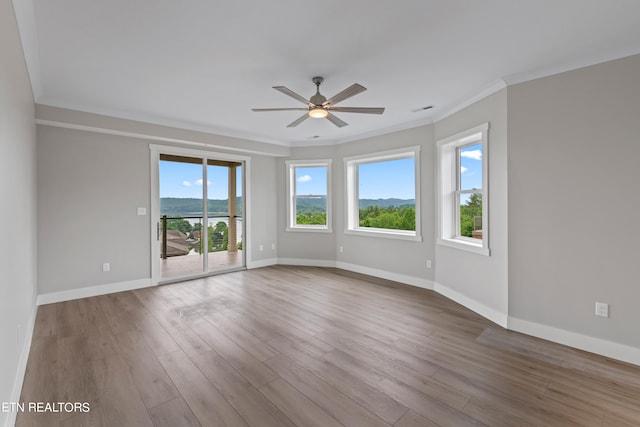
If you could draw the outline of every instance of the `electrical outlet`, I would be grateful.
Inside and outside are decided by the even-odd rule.
[[[146,215],[146,208],[142,207],[138,207],[140,208],[137,208],[137,215],[142,216]]]
[[[432,268],[432,260],[430,259],[428,259],[426,263],[427,268],[430,268],[428,269]]]
[[[259,246],[259,251],[263,251],[263,246],[261,243]]]
[[[110,270],[110,263],[103,263],[102,267],[102,271],[105,272],[109,272]]]
[[[339,252],[342,253],[344,252],[344,250],[343,246],[339,246]]]
[[[597,302],[595,304],[595,315],[599,317],[609,318],[609,306],[607,303]]]
[[[277,249],[276,248],[276,244],[274,243],[272,243],[271,248],[273,250]]]

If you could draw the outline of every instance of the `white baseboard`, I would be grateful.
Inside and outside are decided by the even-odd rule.
[[[336,268],[336,260],[303,259],[297,258],[278,258],[277,263],[280,265],[308,266],[311,267],[325,267]]]
[[[338,261],[330,260],[287,258],[272,258],[250,262],[247,267],[251,269],[277,265],[289,265],[338,268],[398,282],[409,285],[432,290],[462,305],[504,328],[554,342],[640,366],[640,348],[633,347],[533,322],[511,317],[448,287],[430,280]],[[37,295],[37,305],[46,304],[106,294],[142,288],[152,286],[151,279],[142,279]],[[19,365],[12,393],[12,401],[18,401],[26,368],[35,323],[36,307],[31,316]],[[15,413],[12,421],[8,418],[6,426],[11,426],[15,421]]]
[[[433,281],[412,276],[400,274],[358,265],[339,261],[335,263],[335,267],[346,270],[394,281],[426,289],[433,290],[434,286]]]
[[[14,379],[14,383],[10,397],[9,402],[19,402],[27,366],[35,325],[35,321],[37,313],[37,305],[34,304],[25,331],[22,351],[18,362],[17,371]],[[17,411],[9,411],[5,420],[5,427],[11,427],[15,425],[17,415]]]
[[[65,301],[89,297],[131,290],[153,286],[152,282],[150,278],[114,283],[62,291],[43,294],[38,295],[37,300],[37,304],[40,305]]]
[[[247,269],[252,269],[266,267],[270,266],[275,265],[279,262],[276,258],[268,258],[270,259],[266,259],[254,261],[248,261],[247,264]]]
[[[633,347],[610,341],[542,324],[512,317],[508,317],[508,329],[547,340],[614,359],[640,366],[640,348]]]
[[[459,292],[439,283],[435,283],[434,290],[438,293],[458,303],[491,321],[504,328],[507,328],[508,315],[485,305]]]
[[[344,262],[332,260],[304,259],[295,258],[278,258],[277,263],[281,265],[307,266],[312,267],[322,267],[337,268],[358,273],[398,282],[431,290],[433,289],[433,282],[429,280],[411,276],[386,271]]]

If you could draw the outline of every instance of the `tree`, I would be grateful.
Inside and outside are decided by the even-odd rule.
[[[167,230],[178,230],[187,235],[193,230],[192,225],[186,220],[182,218],[178,217],[174,219],[167,219]]]
[[[215,228],[209,225],[208,230],[209,252],[222,251],[227,250],[228,246],[228,227],[226,223],[220,220],[215,226]]]
[[[464,236],[471,237],[474,230],[474,217],[482,217],[482,194],[478,193],[472,193],[464,205],[460,205],[460,235]]]
[[[373,205],[359,210],[359,225],[362,227],[387,229],[408,230],[416,230],[415,206],[405,205],[399,207],[393,206],[383,208]]]

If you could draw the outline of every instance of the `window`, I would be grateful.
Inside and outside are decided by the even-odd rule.
[[[330,192],[331,160],[301,161],[286,161],[288,178],[287,193],[287,231],[310,231],[331,232],[331,203]]]
[[[361,156],[345,158],[346,180],[346,202],[347,210],[346,233],[350,234],[373,235],[410,240],[421,240],[420,226],[419,201],[419,146]]]
[[[450,246],[483,254],[489,256],[488,235],[488,216],[487,201],[488,197],[487,180],[488,148],[488,122],[474,128],[448,138],[438,141],[438,152],[439,172],[438,176],[439,226],[438,244]]]

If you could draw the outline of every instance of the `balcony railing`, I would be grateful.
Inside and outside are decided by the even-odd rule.
[[[163,214],[158,224],[158,237],[161,241],[161,258],[166,259],[169,257],[182,256],[187,255],[193,251],[199,253],[203,251],[202,236],[202,232],[204,225],[204,216],[177,216],[171,217]],[[219,247],[209,247],[208,252],[220,251],[237,252],[242,240],[238,238],[238,221],[243,219],[237,216],[223,215],[209,215],[207,219],[208,232],[213,232],[215,225],[209,225],[210,220],[223,219],[227,227],[227,242],[214,242],[216,240],[208,239],[215,245],[216,243],[220,245]],[[170,221],[183,220],[188,221],[190,230],[184,230],[185,226],[171,225]],[[188,233],[185,233],[178,228],[181,228]],[[199,223],[199,227],[195,226]]]

